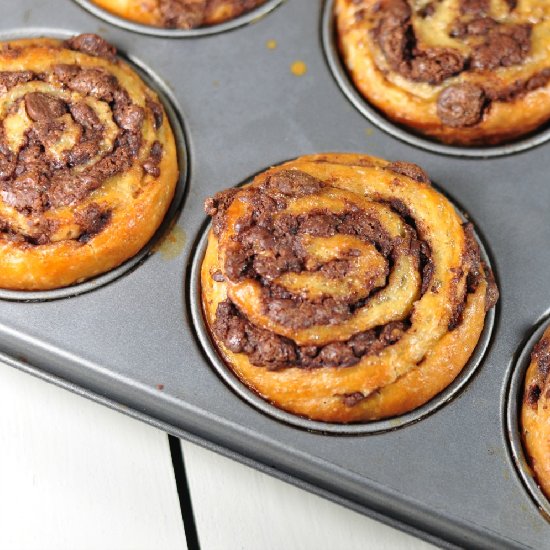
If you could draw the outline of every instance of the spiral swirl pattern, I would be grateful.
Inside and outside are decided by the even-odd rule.
[[[2,44],[0,51],[0,287],[16,289],[45,289],[65,286],[111,269],[138,252],[151,237],[163,218],[174,192],[178,171],[173,134],[157,97],[126,64],[117,59],[115,48],[96,35],[81,35],[64,42],[48,39],[21,40]]]
[[[550,20],[550,7],[547,2],[502,0],[443,0],[436,2],[413,2],[406,0],[335,0],[335,13],[340,49],[346,65],[358,89],[371,103],[397,122],[443,142],[462,145],[491,145],[506,142],[535,130],[550,119],[550,64],[548,55]]]
[[[537,480],[546,496],[550,499],[550,328],[545,331],[541,340],[534,348],[531,357],[531,362],[526,373],[524,395],[521,411],[522,434],[526,453]]]
[[[466,364],[481,334],[487,309],[495,303],[498,294],[489,269],[480,261],[479,248],[469,224],[464,225],[449,202],[432,188],[424,171],[414,164],[399,162],[391,163],[371,157],[349,154],[331,154],[303,157],[262,173],[248,186],[223,192],[207,201],[207,211],[214,219],[202,270],[202,294],[206,320],[221,355],[237,375],[255,391],[282,409],[314,419],[335,422],[365,421],[396,415],[416,408],[446,387]]]

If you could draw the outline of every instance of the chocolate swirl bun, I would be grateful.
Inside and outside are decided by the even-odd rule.
[[[524,392],[524,397],[521,409],[521,418],[522,432],[525,450],[536,478],[546,496],[550,499],[550,327],[545,332],[542,339],[535,347],[531,356],[531,361],[526,374]]]
[[[120,17],[142,24],[167,28],[190,29],[198,27],[215,25],[235,18],[263,4],[267,0],[91,0],[98,6]]]
[[[452,0],[428,1],[383,0],[335,0],[335,13],[341,53],[354,82],[366,99],[396,122],[442,142],[461,145],[491,145],[506,142],[533,131],[550,119],[550,3],[527,0]]]
[[[66,286],[110,270],[136,254],[150,239],[162,221],[173,196],[178,174],[174,137],[158,98],[126,64],[116,58],[116,49],[96,35],[79,35],[65,42],[51,39],[20,40],[0,44],[0,287],[11,289],[48,289]]]
[[[268,401],[292,413],[327,422],[367,421],[401,414],[420,406],[445,388],[464,367],[478,342],[487,312],[499,296],[489,270],[480,260],[480,252],[470,224],[464,225],[450,203],[432,188],[424,171],[412,163],[387,161],[357,154],[330,154],[302,157],[262,173],[247,187],[221,192],[206,202],[206,211],[214,218],[202,267],[202,297],[206,321],[221,356],[240,379]]]

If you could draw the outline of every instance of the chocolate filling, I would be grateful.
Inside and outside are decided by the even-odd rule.
[[[461,14],[467,15],[482,16],[488,14],[490,10],[490,0],[460,0],[459,5]]]
[[[108,179],[127,170],[138,156],[141,148],[141,132],[146,113],[144,109],[134,103],[115,77],[102,67],[84,68],[78,65],[55,65],[50,73],[35,74],[29,71],[7,72],[0,73],[0,89],[8,90],[22,83],[34,81],[46,81],[61,88],[78,92],[83,96],[80,100],[67,102],[53,93],[29,92],[11,106],[7,114],[16,113],[22,103],[31,123],[25,133],[23,142],[17,152],[10,150],[4,125],[0,125],[0,194],[4,202],[33,220],[23,238],[30,243],[46,244],[55,228],[44,221],[44,214],[50,209],[65,206],[76,206]],[[119,131],[112,148],[94,162],[90,162],[97,154],[105,129],[94,109],[84,100],[87,95],[108,104]],[[66,47],[115,62],[116,49],[97,35],[86,34],[73,37],[65,42]],[[84,241],[99,231],[109,222],[110,216],[107,212],[98,213],[98,205],[89,205],[86,212],[74,216],[81,227]],[[145,172],[159,176],[159,163],[162,156],[162,146],[155,141],[143,166]],[[70,149],[55,154],[54,148],[69,125],[77,132],[76,141]],[[162,108],[150,99],[147,104],[158,128],[162,123]]]
[[[0,74],[0,93],[4,93],[6,92],[18,84],[28,82],[34,79],[35,77],[34,73],[30,71],[2,71]]]
[[[212,4],[218,3],[211,0],[159,0],[158,5],[161,18],[161,26],[169,28],[192,29],[203,25],[208,11]],[[224,0],[226,10],[230,10],[236,16],[251,10],[264,2],[266,0]]]
[[[531,355],[531,361],[536,362],[537,366],[537,370],[535,374],[534,381],[525,391],[524,399],[525,403],[533,407],[536,407],[542,394],[542,391],[547,382],[550,377],[550,339],[545,336],[534,348]],[[548,398],[548,394],[544,397]],[[550,393],[550,387],[548,393]]]
[[[460,19],[457,19],[451,29],[450,36],[457,38],[462,38],[474,36],[484,36],[497,27],[498,23],[493,19],[489,17],[480,17],[468,21],[464,21]]]
[[[108,223],[111,217],[111,210],[104,211],[97,203],[91,203],[82,210],[75,213],[75,218],[77,222],[82,228],[83,232],[79,238],[79,242],[88,242],[93,236],[101,231]]]
[[[460,52],[453,48],[420,47],[417,42],[412,23],[412,11],[406,0],[383,0],[377,5],[378,17],[378,23],[374,30],[374,36],[391,68],[406,77],[416,81],[427,82],[431,84],[439,84],[448,78],[461,72],[464,67],[464,59]]]
[[[528,54],[531,47],[531,25],[496,25],[487,29],[485,41],[479,46],[473,49],[470,61],[470,67],[474,70],[484,71],[493,70],[499,67],[507,67],[520,64],[524,61]]]
[[[411,80],[437,85],[464,71],[490,71],[523,63],[527,57],[531,48],[532,24],[520,24],[500,22],[490,17],[490,0],[461,0],[459,4],[459,14],[448,31],[453,38],[461,39],[471,46],[471,54],[466,58],[455,48],[425,47],[417,41],[412,18],[413,12],[407,0],[380,0],[373,9],[374,24],[372,34],[391,69]],[[447,86],[440,94],[437,104],[437,113],[443,124],[452,127],[469,127],[480,123],[491,101],[511,101],[523,94],[546,85],[550,79],[550,69],[545,69],[526,79],[519,80],[508,86],[483,85],[465,82]],[[437,8],[431,3],[418,12],[418,17],[432,16]],[[512,11],[516,6],[516,1],[511,0],[507,3]]]
[[[515,80],[512,84],[505,87],[496,88],[488,84],[484,86],[486,97],[495,101],[503,101],[505,102],[512,101],[523,94],[537,89],[547,85],[550,80],[550,68],[546,68],[528,78]]]
[[[311,369],[325,367],[348,367],[358,363],[363,356],[379,353],[386,347],[397,342],[408,328],[406,323],[390,323],[383,327],[357,334],[346,342],[335,342],[322,346],[297,346],[292,340],[252,325],[238,310],[229,299],[218,304],[213,330],[217,337],[234,353],[245,353],[253,364],[273,370],[293,367]]]
[[[338,271],[345,269],[347,264],[330,263],[321,266],[311,265],[302,242],[303,236],[328,237],[339,234],[352,235],[371,243],[385,256],[390,258],[404,248],[404,243],[392,241],[375,218],[351,205],[344,213],[337,214],[321,209],[294,216],[284,214],[273,216],[283,209],[289,196],[299,197],[316,192],[322,187],[322,183],[301,172],[291,171],[277,173],[258,188],[246,190],[246,201],[252,205],[252,214],[238,223],[238,234],[233,238],[234,244],[226,254],[224,272],[229,279],[236,282],[244,278],[258,280],[264,288],[263,302],[266,314],[276,322],[298,329],[320,324],[335,324],[351,317],[356,306],[354,297],[337,301],[328,296],[314,301],[272,287],[271,282],[281,275],[288,272]],[[364,281],[367,292],[375,289],[376,277]],[[219,230],[218,215],[224,216],[217,208],[214,223]],[[212,211],[212,205],[208,203],[208,211]]]

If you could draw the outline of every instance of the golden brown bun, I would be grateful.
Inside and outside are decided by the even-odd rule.
[[[98,6],[120,17],[142,24],[159,27],[187,29],[218,24],[235,18],[263,4],[267,0],[91,0]]]
[[[30,39],[3,43],[0,49],[0,117],[2,124],[0,135],[0,287],[9,289],[40,290],[67,286],[110,270],[136,254],[151,238],[160,224],[172,200],[178,176],[177,158],[173,134],[158,98],[127,65],[115,57],[115,49],[96,35],[81,35],[65,42],[51,39]]]
[[[335,12],[339,44],[344,61],[356,86],[366,99],[394,121],[420,133],[449,144],[466,145],[492,145],[507,142],[534,131],[550,119],[550,3],[527,0],[442,0],[438,2],[408,2],[404,0],[335,0]]]
[[[550,327],[532,352],[531,361],[526,374],[521,415],[522,432],[526,453],[536,478],[544,493],[550,500]]]
[[[424,171],[412,163],[387,161],[358,154],[325,154],[302,157],[259,174],[248,187],[221,192],[205,204],[214,221],[201,271],[203,311],[214,342],[223,360],[247,386],[281,409],[316,420],[342,423],[374,420],[402,414],[421,406],[451,383],[469,360],[483,329],[487,308],[492,307],[498,295],[487,267],[481,263],[471,226],[463,224],[451,204],[432,188]]]

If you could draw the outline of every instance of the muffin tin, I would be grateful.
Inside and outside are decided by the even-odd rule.
[[[79,287],[48,293],[2,294],[0,302],[0,349],[5,362],[378,519],[445,547],[492,548],[544,548],[550,539],[550,523],[542,511],[548,501],[533,492],[529,476],[513,457],[518,441],[509,408],[517,405],[517,359],[535,325],[550,314],[549,284],[550,256],[547,252],[550,224],[547,212],[550,196],[544,145],[520,152],[512,146],[498,158],[464,158],[437,148],[429,150],[386,125],[383,132],[350,103],[334,77],[325,49],[331,39],[321,3],[286,0],[264,16],[232,31],[183,39],[137,33],[94,16],[73,0],[9,0],[3,3],[2,38],[96,32],[116,45],[129,60],[152,78],[151,84],[173,108],[172,124],[181,119],[183,131],[176,133],[183,166],[179,197],[157,241],[133,267],[107,280],[84,283],[86,292],[77,293]],[[403,418],[390,420],[374,434],[369,427],[346,427],[344,436],[331,426],[283,417],[243,399],[234,383],[215,368],[198,308],[196,271],[201,258],[201,241],[208,226],[202,207],[204,199],[219,190],[247,181],[253,174],[298,155],[325,151],[358,151],[393,160],[413,161],[425,168],[442,191],[473,221],[494,269],[501,292],[492,334],[485,337],[475,353],[486,351],[477,369],[471,362],[464,380],[431,411],[404,423]],[[294,75],[290,66],[300,59],[308,68],[303,77]]]
[[[53,290],[28,292],[0,288],[0,299],[15,301],[44,301],[72,297],[93,290],[114,280],[135,268],[144,261],[158,243],[161,238],[172,225],[181,206],[186,186],[188,172],[187,145],[183,122],[174,107],[174,102],[170,91],[155,73],[137,59],[131,59],[119,52],[120,57],[124,59],[132,68],[157,94],[163,104],[178,146],[177,152],[180,171],[180,177],[174,193],[174,197],[161,225],[149,243],[137,254],[116,268],[89,280],[66,287]],[[0,31],[0,41],[36,36],[45,36],[43,29],[26,29],[17,31]],[[48,36],[64,40],[74,35],[74,33],[65,31],[48,32]]]

